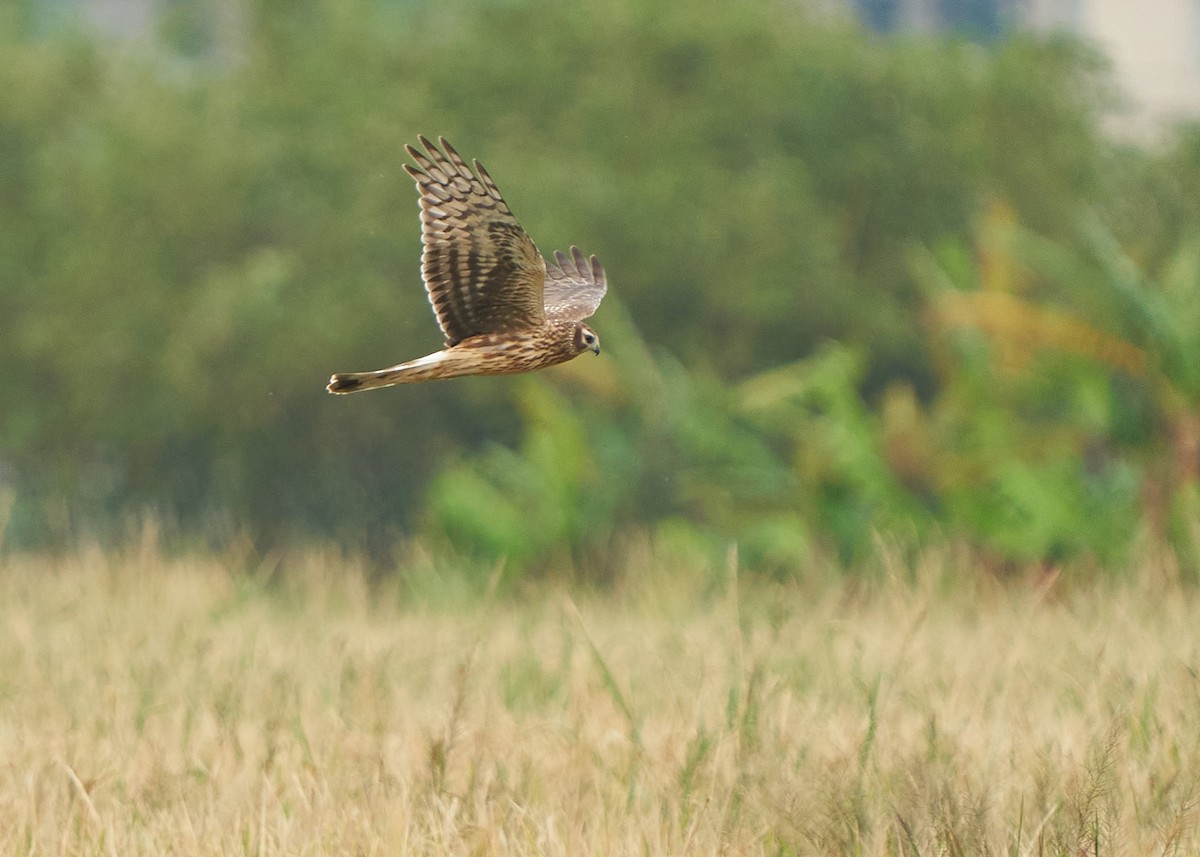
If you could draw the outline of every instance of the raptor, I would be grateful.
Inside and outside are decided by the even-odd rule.
[[[419,188],[422,230],[422,275],[429,300],[445,339],[445,349],[378,371],[334,374],[327,385],[328,392],[342,394],[395,385],[470,375],[502,375],[532,371],[568,361],[585,352],[600,353],[599,336],[582,320],[594,314],[606,291],[606,274],[595,256],[586,257],[576,246],[567,254],[557,251],[548,263],[512,213],[489,174],[477,160],[471,167],[443,137],[436,144],[421,136],[422,151],[410,145],[405,148],[416,165],[404,165]]]

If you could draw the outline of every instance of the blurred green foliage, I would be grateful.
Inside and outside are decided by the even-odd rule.
[[[37,15],[34,0],[16,0],[0,12],[0,356],[0,489],[16,496],[6,542],[31,545],[114,531],[145,510],[207,539],[247,531],[260,540],[329,539],[382,552],[406,533],[423,532],[460,550],[522,566],[603,553],[624,531],[693,532],[719,554],[732,539],[750,564],[788,574],[826,549],[850,564],[878,533],[964,536],[1007,560],[1040,562],[1082,552],[1113,560],[1154,513],[1154,485],[1183,533],[1195,480],[1181,463],[1200,397],[1197,342],[1200,131],[1185,128],[1154,152],[1106,139],[1100,120],[1115,101],[1100,56],[1072,41],[1017,38],[986,47],[963,41],[878,37],[771,2],[693,4],[608,0],[587,4],[318,0],[170,5],[152,44],[113,44]],[[576,242],[605,261],[612,289],[596,320],[606,354],[530,378],[465,380],[334,400],[321,388],[330,371],[374,368],[436,349],[440,342],[420,285],[415,193],[402,168],[403,146],[419,133],[447,135],[465,155],[483,160],[544,252]],[[1141,375],[1055,333],[1015,340],[1004,331],[1049,318],[1041,308],[1146,357]],[[1010,294],[998,315],[972,294]]]

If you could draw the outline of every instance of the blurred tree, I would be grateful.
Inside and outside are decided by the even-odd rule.
[[[522,214],[533,232],[560,242],[584,234],[636,276],[617,281],[648,334],[688,362],[729,376],[802,357],[823,337],[834,336],[870,346],[873,377],[924,372],[910,318],[917,296],[902,256],[911,242],[931,242],[949,234],[968,239],[973,218],[993,193],[1005,194],[1030,224],[1050,231],[1096,189],[1101,162],[1097,116],[1106,102],[1098,58],[1071,43],[1013,40],[991,51],[960,41],[880,42],[849,28],[814,23],[767,2],[713,6],[700,15],[691,3],[644,4],[614,0],[580,9],[536,1],[486,7],[440,38],[436,52],[454,61],[431,61],[431,92],[469,132],[500,153],[517,152],[504,169],[515,188],[550,203]],[[487,41],[523,44],[524,52],[502,54],[476,48]]]
[[[863,403],[878,400],[911,417],[938,392],[921,325],[922,293],[907,260],[912,247],[969,247],[990,199],[1008,198],[1019,221],[1049,240],[1079,247],[1078,212],[1098,207],[1125,243],[1143,213],[1153,228],[1132,250],[1163,264],[1195,221],[1195,134],[1165,153],[1124,156],[1101,137],[1098,120],[1108,101],[1101,60],[1072,42],[1015,39],[987,47],[957,41],[882,39],[763,0],[734,5],[606,0],[574,7],[542,0],[380,3],[375,0],[248,0],[231,19],[225,2],[180,6],[163,20],[162,43],[145,51],[30,22],[31,0],[14,0],[0,13],[0,356],[12,379],[0,388],[0,481],[18,491],[11,537],[30,542],[109,528],[144,507],[194,533],[246,529],[262,539],[331,537],[383,551],[403,531],[422,526],[493,552],[529,557],[606,539],[615,526],[682,520],[740,540],[767,563],[792,564],[826,534],[846,557],[873,526],[915,527],[943,512],[940,481],[885,469],[902,435]],[[545,251],[577,242],[606,261],[615,298],[596,318],[607,349],[602,361],[541,379],[466,380],[347,400],[327,398],[321,386],[331,370],[378,365],[435,348],[438,338],[420,283],[415,194],[402,168],[402,143],[440,132],[489,165],[510,203]],[[464,500],[487,484],[508,493],[533,523],[501,524],[502,503],[476,521]],[[744,391],[778,384],[787,391],[745,410]],[[532,491],[576,510],[568,516],[522,499]]]

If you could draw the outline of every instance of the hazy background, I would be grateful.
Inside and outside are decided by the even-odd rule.
[[[719,554],[736,542],[746,565],[766,573],[797,574],[817,556],[850,566],[874,540],[967,542],[1003,568],[1081,557],[1112,568],[1146,539],[1167,540],[1196,569],[1200,370],[1200,6],[1166,0],[1127,21],[1121,2],[942,0],[742,3],[357,0],[163,0],[9,0],[0,12],[0,549],[118,540],[149,515],[180,543],[334,543],[391,563],[398,543],[539,571],[570,566],[603,578],[608,557],[631,539],[652,539],[680,551]],[[377,368],[437,349],[440,338],[420,285],[418,207],[402,149],[420,133],[444,136],[487,167],[543,253],[576,243],[606,263],[611,292],[594,320],[606,351],[533,377],[456,381],[334,399],[322,387],[331,372]]]

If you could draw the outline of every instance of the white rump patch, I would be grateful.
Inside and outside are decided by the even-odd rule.
[[[446,352],[442,351],[430,354],[407,362],[405,365],[410,368],[422,368],[437,365],[445,361],[448,356]]]

